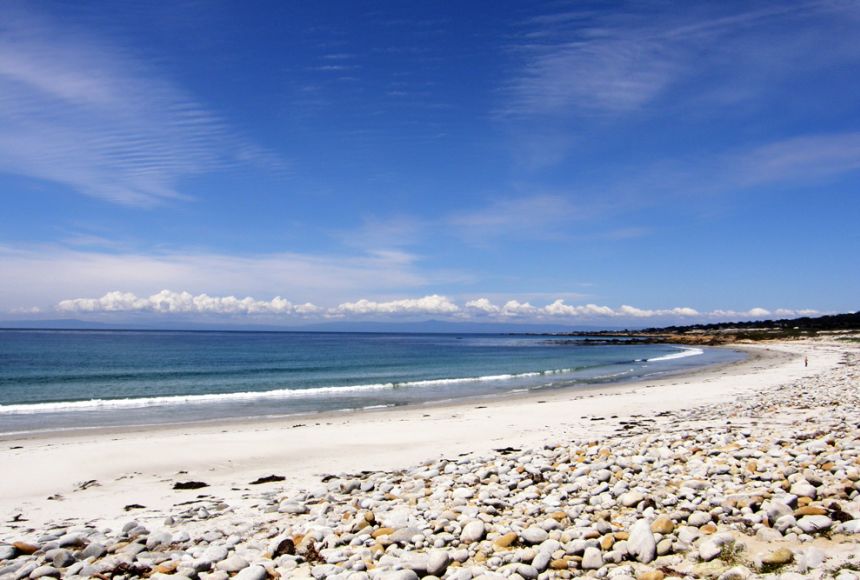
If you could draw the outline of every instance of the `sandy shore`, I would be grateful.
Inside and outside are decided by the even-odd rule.
[[[35,528],[86,522],[110,525],[129,520],[124,507],[133,504],[146,506],[132,511],[137,521],[158,521],[190,493],[171,489],[176,480],[197,480],[207,482],[206,493],[238,508],[252,505],[247,484],[261,476],[277,474],[287,478],[278,488],[293,489],[314,484],[322,474],[392,469],[435,458],[484,453],[496,447],[533,447],[548,442],[615,434],[622,422],[633,417],[731,401],[734,397],[830,370],[840,361],[840,348],[824,344],[790,343],[743,347],[751,356],[744,362],[665,379],[580,391],[572,389],[450,404],[272,420],[48,434],[1,438],[0,463],[4,477],[0,478],[0,537]],[[809,355],[809,367],[803,367],[803,355]]]

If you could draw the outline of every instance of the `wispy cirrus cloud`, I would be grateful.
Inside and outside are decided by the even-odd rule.
[[[238,136],[220,117],[116,39],[85,33],[68,22],[60,22],[33,12],[28,4],[12,2],[0,5],[0,171],[60,183],[78,192],[125,205],[149,206],[170,199],[185,198],[179,183],[184,178],[241,164],[262,162],[268,170],[286,167],[277,156]]]
[[[857,10],[851,3],[812,1],[790,3],[764,3],[739,11],[721,10],[719,5],[690,6],[688,10],[678,11],[672,7],[646,6],[618,11],[563,11],[539,15],[524,22],[517,41],[509,47],[519,67],[504,86],[505,103],[498,111],[505,116],[536,116],[617,115],[642,109],[688,81],[695,80],[697,85],[684,96],[689,99],[706,92],[717,91],[725,96],[724,86],[727,78],[731,78],[735,96],[752,97],[761,89],[759,77],[773,78],[794,72],[810,56],[807,49],[816,43],[834,41],[828,26],[808,27],[809,22],[818,19],[837,25],[845,13],[856,16]],[[827,52],[815,51],[815,61],[857,56],[857,45],[847,35],[837,40],[850,43]]]

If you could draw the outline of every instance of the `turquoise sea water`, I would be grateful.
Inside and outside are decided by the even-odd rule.
[[[505,393],[519,390],[585,386],[658,375],[742,358],[742,354],[722,349],[695,349],[665,345],[616,345],[582,346],[561,337],[475,334],[425,334],[218,332],[0,330],[0,433],[85,427],[183,422],[223,418],[282,415],[408,404]]]

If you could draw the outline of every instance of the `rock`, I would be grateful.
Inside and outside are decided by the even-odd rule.
[[[689,488],[693,490],[700,491],[706,490],[710,487],[710,483],[708,481],[700,480],[687,480],[682,483],[682,487]]]
[[[619,502],[622,506],[627,507],[632,507],[637,505],[644,500],[644,496],[642,493],[635,491],[630,491],[623,494],[619,497]]]
[[[91,542],[87,547],[82,550],[80,554],[80,558],[84,559],[93,558],[100,558],[106,553],[106,549],[101,543],[95,542]]]
[[[637,575],[637,580],[664,580],[665,575],[662,571],[658,570],[650,570],[641,573]]]
[[[441,577],[446,571],[452,560],[448,552],[440,550],[435,550],[429,553],[427,561],[427,574],[433,576],[437,576]]]
[[[549,567],[552,556],[552,552],[548,550],[542,550],[536,555],[532,561],[532,565],[539,573],[545,571]]]
[[[696,511],[691,513],[687,520],[688,525],[696,527],[701,527],[711,522],[712,518],[710,514],[706,512]]]
[[[718,580],[747,580],[753,573],[747,568],[743,566],[739,565],[740,566],[735,566],[729,569],[724,572],[719,576]]]
[[[569,567],[569,560],[563,558],[557,559],[550,561],[549,568],[553,570],[567,570]]]
[[[69,533],[64,535],[57,539],[57,545],[62,548],[67,547],[79,547],[85,545],[86,541],[84,537],[78,534]]]
[[[230,573],[237,572],[249,566],[249,563],[243,558],[237,555],[235,555],[217,563],[215,567],[219,570]]]
[[[48,565],[43,565],[36,568],[29,574],[29,578],[33,579],[37,578],[48,577],[53,577],[58,578],[61,576],[61,572],[57,569],[52,566]]]
[[[281,503],[278,512],[285,513],[295,515],[300,515],[308,513],[309,511],[308,507],[302,503],[292,501]]]
[[[673,521],[668,517],[663,515],[656,518],[651,524],[651,531],[655,533],[659,533],[665,535],[673,532],[675,526]]]
[[[821,515],[812,515],[808,516],[805,516],[797,520],[797,526],[805,532],[810,534],[817,533],[828,530],[832,525],[832,521],[829,517]]]
[[[469,543],[473,543],[482,540],[485,534],[485,526],[483,522],[479,520],[472,520],[464,526],[461,532],[460,539],[462,542]]]
[[[29,543],[21,541],[16,541],[11,545],[20,553],[26,555],[32,554],[38,550],[39,546]]]
[[[169,545],[172,541],[172,534],[164,531],[150,534],[146,542],[146,548],[151,551],[156,548]]]
[[[253,565],[242,569],[239,573],[234,576],[235,580],[264,580],[269,576],[266,570],[263,566],[257,565]]]
[[[548,532],[536,526],[531,526],[523,531],[521,534],[522,539],[529,544],[539,544],[545,541],[548,537]]]
[[[65,568],[76,562],[76,558],[68,551],[64,549],[58,549],[55,553],[51,555],[52,563],[55,568]]]
[[[497,546],[505,548],[509,547],[515,543],[520,537],[514,532],[510,532],[505,534],[504,534],[495,539],[493,543]]]
[[[638,561],[646,564],[652,562],[656,557],[656,542],[647,519],[640,519],[631,527],[628,542],[628,553]]]
[[[793,552],[789,549],[784,547],[781,547],[765,555],[761,560],[763,565],[772,566],[781,566],[792,562],[794,558]]]
[[[600,550],[594,547],[586,548],[582,559],[581,566],[583,570],[596,570],[602,567],[604,563]]]
[[[774,529],[765,527],[760,527],[756,532],[756,537],[760,540],[767,542],[781,541],[783,538],[782,534],[778,530]]]
[[[799,480],[792,485],[790,489],[790,493],[797,496],[808,497],[814,499],[817,497],[817,491],[815,487],[805,480]]]
[[[411,570],[397,570],[399,571],[387,572],[378,577],[384,580],[419,580],[419,576],[415,572]]]
[[[0,560],[9,560],[15,558],[18,552],[14,546],[8,545],[0,545]]]
[[[722,547],[712,540],[706,540],[700,544],[698,552],[699,556],[702,561],[708,562],[719,557],[722,551]]]

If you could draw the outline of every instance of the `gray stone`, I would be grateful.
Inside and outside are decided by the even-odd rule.
[[[76,547],[83,546],[86,542],[85,538],[78,534],[69,533],[62,536],[58,538],[57,543],[58,547]]]
[[[36,568],[29,574],[29,578],[33,579],[37,578],[46,577],[54,577],[58,578],[61,576],[61,572],[57,569],[52,566],[48,565],[43,565]]]
[[[216,568],[229,573],[232,572],[237,572],[249,566],[249,564],[245,559],[237,555],[234,555],[216,564]]]
[[[747,568],[739,565],[740,566],[735,566],[729,569],[724,572],[719,576],[718,580],[746,580],[752,575],[751,571]]]
[[[623,494],[619,497],[619,502],[622,506],[627,507],[632,507],[637,505],[644,500],[644,495],[639,492],[635,491],[630,491]]]
[[[589,547],[585,549],[581,565],[584,570],[596,570],[602,567],[604,564],[602,555],[599,549],[594,547]]]
[[[463,542],[470,543],[477,542],[483,539],[485,532],[485,526],[483,522],[479,520],[473,520],[466,524],[463,528],[459,539]]]
[[[695,511],[687,518],[687,522],[690,526],[699,527],[711,522],[712,518],[710,514],[706,512],[700,511]]]
[[[451,557],[446,551],[440,550],[434,550],[429,553],[427,561],[427,574],[440,577],[444,574],[451,562]]]
[[[106,548],[102,544],[97,542],[93,542],[88,545],[80,554],[81,559],[95,558],[99,558],[103,556],[106,552]]]
[[[645,519],[639,519],[630,529],[627,548],[629,554],[641,563],[651,563],[656,557],[656,542],[653,534],[651,530],[649,521]]]
[[[65,568],[76,562],[75,557],[68,551],[64,549],[58,549],[50,556],[53,566],[57,568]]]
[[[766,542],[781,541],[783,538],[782,534],[777,530],[772,528],[762,527],[756,531],[756,536],[758,539]]]
[[[550,551],[540,550],[532,561],[532,566],[540,572],[545,571],[549,565],[552,559],[552,552]]]
[[[152,550],[158,547],[170,545],[172,541],[172,535],[168,532],[163,531],[150,534],[146,542],[146,546],[147,550]]]
[[[281,504],[278,511],[284,513],[295,515],[300,515],[308,513],[309,509],[304,504],[297,502],[289,501],[291,502],[285,502]]]
[[[13,546],[9,545],[0,545],[0,560],[9,560],[14,558],[17,554],[17,550]]]
[[[804,516],[797,521],[797,526],[807,534],[817,533],[828,530],[832,525],[832,521],[829,517],[821,515],[811,515],[809,516]]]
[[[531,545],[543,543],[548,537],[548,532],[536,526],[532,526],[522,531],[520,535],[523,540]]]
[[[817,491],[815,487],[805,480],[799,480],[792,485],[790,489],[790,493],[797,496],[803,496],[815,499],[817,496]]]
[[[706,540],[700,544],[698,553],[701,560],[707,562],[715,559],[721,555],[722,547],[712,540]]]
[[[228,554],[228,550],[226,547],[219,545],[210,545],[201,555],[198,560],[204,563],[210,564],[210,565],[223,560],[227,558]]]
[[[257,565],[245,567],[240,572],[233,577],[237,580],[265,580],[268,575],[266,570],[263,566]]]
[[[400,570],[384,573],[378,577],[384,580],[419,580],[419,576],[415,572],[411,570]]]

